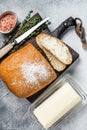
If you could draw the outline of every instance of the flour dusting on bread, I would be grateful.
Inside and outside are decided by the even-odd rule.
[[[38,81],[41,80],[45,81],[49,78],[50,74],[51,76],[50,71],[48,71],[45,65],[41,62],[35,63],[26,62],[21,65],[21,69],[23,76],[26,80],[27,83],[34,83],[38,85],[39,85],[40,82]]]

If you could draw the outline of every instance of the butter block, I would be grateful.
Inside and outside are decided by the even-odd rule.
[[[43,102],[36,108],[35,108],[33,112],[36,117],[41,124],[42,124],[45,129],[48,129],[50,127],[65,114],[68,112],[74,107],[81,101],[81,98],[77,93],[71,86],[67,81],[63,86],[56,91]]]

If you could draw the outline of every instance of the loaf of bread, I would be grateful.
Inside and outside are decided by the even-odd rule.
[[[0,76],[7,86],[11,91],[12,92],[17,96],[21,98],[25,98],[30,96],[34,94],[45,87],[49,84],[54,80],[57,78],[56,74],[53,69],[47,61],[37,49],[30,43],[29,44],[9,56],[1,63],[0,68]]]
[[[57,58],[45,48],[42,46],[40,40],[38,36],[36,36],[36,41],[38,45],[44,52],[48,58],[50,62],[54,69],[55,69],[60,72],[61,71],[63,71],[66,67],[66,65],[59,61],[58,58]]]
[[[60,61],[64,64],[68,65],[72,63],[72,56],[69,50],[69,48],[65,45],[66,44],[62,42],[62,41],[55,37],[53,37],[47,34],[41,33],[43,34],[39,34],[37,37],[40,44],[50,52]]]

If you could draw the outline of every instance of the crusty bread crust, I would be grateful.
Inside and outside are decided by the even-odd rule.
[[[61,41],[61,40],[57,38],[47,34],[42,33],[37,36],[38,41],[43,47],[49,51],[51,52],[49,53],[52,53],[58,60],[64,64],[68,65],[72,63],[72,56],[69,50],[69,49],[65,44],[65,43]]]
[[[11,91],[12,92],[17,96],[21,98],[25,98],[30,96],[34,94],[45,87],[49,84],[54,80],[55,80],[57,76],[53,69],[47,61],[41,54],[33,45],[29,43],[29,44],[9,56],[1,63],[0,68],[0,76],[4,82],[5,82],[7,86]]]
[[[66,65],[61,62],[51,53],[45,48],[41,45],[41,43],[39,39],[39,35],[37,36],[36,37],[36,41],[38,45],[44,52],[48,58],[50,62],[54,69],[55,69],[60,72],[61,71],[63,71],[66,67]]]

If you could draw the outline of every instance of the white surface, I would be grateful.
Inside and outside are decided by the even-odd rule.
[[[86,39],[87,37],[87,1],[85,0],[24,0],[0,0],[0,13],[7,10],[11,10],[17,13],[20,22],[21,21],[22,21],[27,14],[31,9],[34,10],[34,14],[36,12],[40,12],[41,16],[44,18],[48,16],[49,16],[52,23],[50,27],[50,29],[51,31],[55,29],[58,25],[68,17],[71,16],[75,17],[79,17],[82,19],[84,26],[86,30]],[[26,112],[30,104],[27,104],[27,102],[25,99],[21,99],[17,98],[8,91],[4,84],[0,81],[0,130],[15,130],[13,129],[22,130],[42,130],[42,128],[35,122],[28,116],[27,112]],[[78,81],[81,86],[87,90],[87,50],[83,50],[81,46],[81,43],[78,37],[75,33],[74,29],[71,29],[62,39],[63,39],[63,41],[67,43],[80,54],[80,57],[78,61],[70,68],[69,73]],[[87,130],[87,105],[82,111],[77,114],[74,114],[72,118],[71,118],[58,129],[56,126],[55,130]],[[2,41],[5,37],[1,34],[0,35],[0,47],[2,43]],[[23,106],[23,104],[24,103],[27,105]],[[3,99],[3,95],[7,95],[4,97]],[[9,122],[7,121],[10,120]]]

